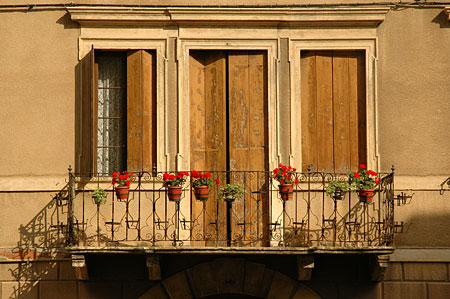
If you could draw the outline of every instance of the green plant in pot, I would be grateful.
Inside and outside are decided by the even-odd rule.
[[[330,181],[327,186],[326,189],[326,193],[336,200],[342,200],[344,196],[345,192],[349,192],[350,190],[350,184],[346,181]]]
[[[236,199],[242,198],[246,192],[243,187],[242,185],[234,184],[227,184],[221,187],[220,186],[220,191],[218,197],[219,200],[223,200],[231,202],[235,200]]]
[[[98,207],[103,204],[106,203],[106,198],[107,194],[105,190],[100,188],[98,188],[90,192],[90,196],[91,195],[93,200]]]

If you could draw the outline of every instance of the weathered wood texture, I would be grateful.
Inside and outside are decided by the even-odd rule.
[[[154,53],[143,50],[129,51],[127,57],[127,171],[148,171],[152,169],[153,163],[156,163],[156,65],[156,59]]]
[[[363,51],[301,51],[301,97],[302,141],[302,170],[306,172],[309,166],[312,171],[333,172],[343,173],[358,169],[359,163],[366,163],[366,107],[365,84],[365,60]]]
[[[82,74],[81,77],[82,90],[81,129],[82,134],[81,143],[81,152],[79,164],[81,168],[75,171],[86,174],[96,172],[97,150],[97,83],[98,71],[95,62],[94,50],[92,49],[81,61]]]
[[[191,168],[197,170],[223,171],[228,170],[265,170],[267,166],[267,77],[267,60],[265,52],[259,51],[192,51],[190,55],[190,121],[191,143]],[[232,231],[245,237],[249,233],[262,233],[262,218],[257,218],[255,195],[249,192],[243,201],[234,203],[233,212],[238,215],[240,226],[234,225]],[[225,216],[225,204],[211,200],[206,203],[209,215],[216,215],[216,211]],[[251,184],[247,185],[248,191],[257,189],[262,183],[255,179]],[[197,203],[193,204],[194,218],[202,209],[202,204]],[[246,183],[237,177],[231,179],[233,183],[242,184]],[[219,231],[225,232],[225,227],[223,222]],[[203,231],[203,227],[198,227],[199,232]]]
[[[201,171],[215,171],[226,170],[227,141],[226,132],[226,52],[222,51],[192,51],[190,57],[190,101],[191,163],[191,169]],[[210,228],[209,223],[203,223],[201,215],[203,208],[203,202],[194,201],[192,205],[192,212],[193,218],[200,221],[200,225],[195,227],[193,232],[195,236],[204,236],[209,233]],[[213,218],[224,219],[225,207],[212,198],[205,203],[208,214]],[[217,223],[219,232],[225,232],[225,223]],[[210,194],[214,194],[214,184],[210,190]],[[197,242],[191,245],[201,245]],[[212,238],[216,238],[215,234]],[[205,245],[209,245],[207,241]]]

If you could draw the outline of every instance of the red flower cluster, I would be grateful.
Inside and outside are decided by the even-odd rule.
[[[115,185],[117,184],[117,186],[130,186],[131,183],[134,179],[133,175],[134,173],[132,172],[128,174],[127,171],[123,171],[122,173],[118,172],[114,172],[112,175],[112,184]]]
[[[374,189],[375,186],[379,184],[378,175],[375,171],[371,170],[366,170],[366,167],[367,168],[365,164],[361,164],[359,165],[360,171],[352,173],[350,173],[350,181],[357,191],[363,189]]]
[[[177,175],[171,174],[170,174],[166,172],[166,173],[163,174],[163,184],[165,187],[170,186],[181,186],[185,183],[187,178],[189,175],[189,173],[187,172],[178,172]]]
[[[198,171],[194,170],[192,170],[191,173],[191,175],[193,179],[193,187],[204,186],[211,186],[212,182],[211,175],[212,174],[208,172],[202,173]],[[215,179],[216,184],[219,185],[219,180],[217,179]]]
[[[296,170],[297,169],[290,166],[285,166],[280,163],[278,168],[273,169],[273,177],[281,184],[298,184],[300,180],[296,179],[295,178],[295,174]]]

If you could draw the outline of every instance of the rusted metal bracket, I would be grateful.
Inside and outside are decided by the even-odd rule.
[[[379,281],[383,280],[386,269],[389,267],[389,263],[390,257],[389,255],[378,255],[372,260],[370,272],[371,274],[371,280],[374,281]]]
[[[301,281],[307,281],[311,280],[312,274],[312,272],[314,268],[314,256],[312,255],[305,255],[303,256],[298,256],[297,258],[297,262],[298,280]]]
[[[154,281],[162,280],[161,279],[161,271],[159,255],[155,254],[151,254],[153,255],[147,255],[146,258],[146,263],[148,270],[149,280]]]
[[[72,266],[75,270],[76,279],[79,280],[88,280],[89,278],[87,266],[84,255],[80,255],[74,254],[72,256]]]

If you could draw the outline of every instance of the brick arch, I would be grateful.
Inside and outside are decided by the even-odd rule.
[[[187,298],[211,298],[210,296],[225,294],[241,294],[253,298],[274,298],[281,299],[285,298],[302,299],[316,299],[321,297],[305,285],[277,271],[272,270],[268,268],[263,264],[247,261],[243,259],[223,258],[213,261],[196,265],[167,278],[147,291],[140,299],[159,298],[164,299]]]

